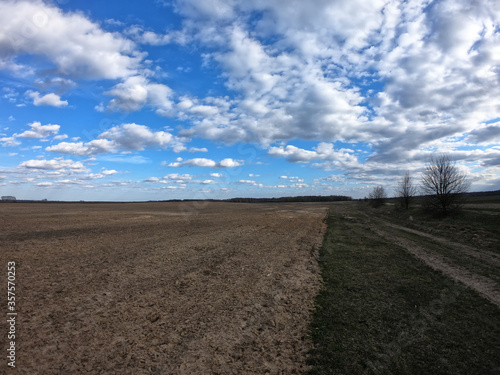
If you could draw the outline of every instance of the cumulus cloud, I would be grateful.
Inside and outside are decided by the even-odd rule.
[[[23,132],[19,134],[16,133],[9,137],[4,137],[0,138],[0,142],[2,143],[2,146],[17,146],[21,144],[16,138],[28,138],[44,140],[48,137],[54,135],[58,133],[61,125],[52,124],[42,125],[40,122],[36,121],[28,125],[32,128]],[[33,149],[40,148],[42,146],[33,146]],[[56,137],[53,138],[56,139]]]
[[[168,174],[163,177],[164,179],[173,180],[181,180],[183,181],[188,180],[192,180],[193,176],[192,176],[189,174],[183,174],[171,173],[169,174]]]
[[[118,173],[118,171],[114,170],[107,170],[105,169],[101,171],[100,174],[102,174],[106,176],[113,175]]]
[[[169,145],[174,141],[173,137],[170,133],[163,131],[153,131],[146,126],[132,123],[113,127],[110,130],[103,133],[97,138],[102,139],[108,139],[115,143],[120,150],[142,150],[147,147],[165,147]]]
[[[237,167],[243,165],[243,161],[237,161],[230,158],[223,159],[219,162],[216,162],[213,160],[205,158],[197,158],[185,160],[181,159],[183,158],[178,158],[176,162],[171,163],[167,166],[172,167],[177,167],[188,166],[195,167],[193,166],[199,167],[222,168],[230,168]]]
[[[51,182],[42,182],[34,184],[39,187],[49,187],[53,185],[53,183]]]
[[[50,136],[58,133],[61,125],[52,124],[42,125],[41,122],[36,121],[28,125],[31,127],[31,130],[27,130],[20,134],[16,134],[16,137],[23,138],[46,138]]]
[[[38,170],[68,170],[74,172],[86,172],[87,168],[80,162],[77,162],[72,160],[60,158],[49,160],[41,159],[43,160],[30,160],[23,162],[19,165],[22,168]]]
[[[226,159],[221,160],[218,164],[219,167],[226,168],[230,168],[237,167],[242,165],[242,163],[241,161],[237,161],[230,158],[226,158]]]
[[[113,111],[131,112],[139,110],[147,105],[156,109],[157,114],[162,115],[168,115],[172,107],[172,103],[170,99],[172,91],[168,86],[161,84],[149,82],[144,76],[133,76],[128,78],[123,82],[116,85],[104,94],[115,97],[107,104],[107,109]]]
[[[140,151],[146,148],[157,147],[163,149],[176,146],[181,142],[170,133],[163,131],[152,131],[148,126],[132,123],[130,124],[124,124],[114,127],[107,131],[100,134],[97,139],[91,141],[86,143],[82,142],[63,142],[46,148],[46,151],[85,156],[95,155],[105,153],[114,153],[120,151]]]
[[[241,184],[257,185],[257,182],[253,180],[239,180],[238,183]]]
[[[82,13],[65,12],[53,5],[40,0],[28,1],[21,1],[8,0],[2,1],[0,16],[0,55],[3,61],[8,61],[8,66],[16,66],[16,60],[19,56],[26,55],[41,56],[52,63],[57,74],[63,77],[79,77],[95,79],[110,79],[125,78],[137,72],[143,55],[138,52],[134,43],[116,33],[106,32],[98,24],[91,21]]]
[[[271,147],[268,152],[269,155],[277,157],[283,157],[288,161],[295,163],[307,163],[316,160],[324,160],[337,161],[345,163],[357,163],[357,157],[348,152],[353,150],[340,149],[338,151],[334,149],[334,144],[322,142],[312,150],[307,150],[291,145],[276,147]],[[295,178],[293,177],[282,176],[279,178],[288,179]]]
[[[68,102],[65,100],[61,100],[59,95],[53,93],[49,93],[45,95],[41,96],[39,92],[33,91],[27,91],[26,94],[29,97],[33,99],[33,104],[36,106],[44,106],[63,107],[68,105]]]
[[[182,158],[178,158],[178,162],[171,163],[167,166],[172,167],[191,166],[206,167],[214,167],[218,164],[216,162],[210,159],[204,158],[197,158],[186,160],[182,160]]]
[[[75,143],[67,142],[62,142],[56,145],[50,146],[45,149],[46,151],[63,153],[66,154],[84,156],[94,155],[102,153],[112,152],[116,152],[118,151],[114,143],[108,140],[94,140],[86,143],[80,142]]]
[[[217,64],[222,68],[227,87],[237,92],[240,97],[224,100],[228,105],[213,105],[218,111],[207,111],[201,119],[189,110],[197,105],[207,105],[202,98],[182,98],[177,107],[194,125],[185,133],[228,143],[255,142],[267,146],[275,141],[288,141],[296,138],[321,141],[370,142],[377,153],[371,160],[386,162],[406,159],[431,143],[472,131],[471,141],[495,132],[495,127],[478,133],[474,130],[482,123],[499,117],[496,98],[500,95],[500,81],[498,69],[498,53],[500,46],[497,29],[500,7],[495,3],[484,1],[475,2],[448,0],[437,2],[398,2],[374,1],[367,5],[365,1],[315,2],[288,1],[264,2],[256,0],[242,2],[228,1],[208,1],[201,5],[188,0],[179,2],[179,8],[199,42],[213,49],[204,56],[208,62]],[[306,161],[320,156],[310,152],[289,149],[287,157],[292,161]],[[250,24],[245,20],[257,11],[262,17]]]
[[[395,1],[291,1],[178,0],[174,10],[183,17],[181,29],[166,32],[134,26],[121,33],[111,33],[82,13],[63,12],[53,4],[38,0],[8,0],[0,3],[0,69],[42,75],[23,64],[27,55],[44,60],[44,71],[52,77],[35,80],[35,90],[27,93],[35,105],[68,106],[61,97],[81,79],[114,79],[113,83],[101,85],[110,99],[96,107],[100,110],[128,112],[151,109],[159,115],[175,117],[183,127],[178,130],[179,137],[199,137],[224,143],[252,142],[266,149],[268,155],[328,170],[339,169],[355,179],[373,174],[392,176],[403,166],[417,170],[433,151],[444,151],[469,162],[480,156],[483,168],[492,168],[499,159],[492,147],[500,142],[499,123],[489,124],[499,118],[500,76],[499,3],[487,0]],[[167,85],[154,82],[161,70],[156,61],[147,61],[137,45],[185,44],[187,40],[202,52],[203,67],[219,70],[218,81],[226,85],[227,95],[185,93],[180,97]],[[83,156],[158,148],[192,152],[207,152],[204,148],[185,148],[186,140],[136,124],[125,124],[110,129],[89,142],[62,142],[45,150]],[[211,168],[229,168],[241,165],[240,161],[229,159],[217,161],[206,157],[171,162],[171,167],[200,166]],[[333,147],[343,143],[363,144],[367,154],[361,158],[359,152]],[[315,141],[317,145],[308,149],[291,145],[296,140]],[[0,140],[3,145],[18,145],[17,134]],[[16,103],[17,90],[5,91],[5,101]],[[489,151],[464,151],[460,147],[474,148],[478,143]],[[23,137],[39,138],[37,130],[31,128]]]
[[[208,149],[204,147],[202,148],[190,147],[187,151],[192,153],[199,152],[208,152]]]
[[[3,147],[8,146],[12,146],[10,147],[16,146],[21,144],[20,142],[16,140],[16,137],[12,136],[10,137],[4,137],[0,138],[0,142],[1,142]]]

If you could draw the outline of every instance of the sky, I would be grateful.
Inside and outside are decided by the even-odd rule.
[[[346,195],[360,199],[381,184],[390,196],[407,170],[416,183],[433,154],[447,153],[470,178],[472,191],[500,190],[500,2],[496,0],[239,0],[106,1],[88,0],[1,0],[0,5],[0,194],[25,199],[126,201],[315,195]]]

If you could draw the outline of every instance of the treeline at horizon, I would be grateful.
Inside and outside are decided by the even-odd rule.
[[[346,201],[351,201],[352,197],[348,196],[336,195],[332,195],[328,196],[296,196],[290,197],[268,198],[233,198],[225,200],[226,201],[240,203],[262,203],[285,202],[323,202]]]

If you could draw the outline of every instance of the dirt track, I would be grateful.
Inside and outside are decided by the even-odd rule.
[[[340,215],[354,225],[361,226],[375,233],[383,239],[400,246],[432,268],[465,285],[482,295],[500,308],[500,284],[487,275],[477,273],[457,264],[457,260],[449,258],[442,250],[446,248],[451,249],[454,253],[459,254],[462,261],[469,262],[472,258],[485,267],[498,267],[500,259],[498,253],[452,241],[448,239],[392,223],[374,215],[369,215],[365,212],[366,207],[349,204],[338,204],[330,206],[333,212]],[[407,234],[412,234],[422,239],[428,240],[432,246],[408,238]]]
[[[255,205],[193,202],[189,203],[96,204],[0,204],[1,225],[0,229],[1,265],[16,261],[17,345],[16,372],[24,374],[103,373],[114,374],[295,374],[304,371],[305,355],[311,344],[307,338],[307,327],[320,280],[312,251],[322,240],[326,210],[324,205],[305,204]],[[5,333],[8,327],[4,321],[1,328]]]

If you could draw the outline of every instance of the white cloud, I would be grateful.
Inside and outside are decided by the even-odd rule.
[[[223,168],[231,168],[243,165],[243,161],[237,161],[230,158],[224,159],[219,162],[216,162],[213,160],[205,158],[193,158],[195,159],[182,160],[182,159],[168,165],[170,167],[194,166],[199,167]]]
[[[118,84],[104,94],[115,97],[107,104],[107,109],[113,111],[117,110],[124,112],[130,112],[137,111],[147,105],[156,109],[156,113],[160,115],[168,115],[171,113],[172,103],[170,99],[172,95],[172,90],[166,85],[148,82],[148,79],[142,76],[133,76],[128,78],[123,82]]]
[[[16,146],[21,144],[20,142],[16,140],[16,137],[12,136],[10,137],[4,137],[0,138],[0,142],[1,142],[3,147],[8,146],[12,146],[10,147]]]
[[[346,150],[342,149],[338,151],[335,150],[333,144],[322,142],[312,150],[307,150],[291,145],[276,147],[271,147],[268,152],[269,155],[277,157],[285,157],[287,161],[298,163],[304,163],[316,160],[323,160],[338,161],[344,163],[357,163],[357,158]],[[279,178],[288,179],[294,179],[295,177],[282,176]]]
[[[68,105],[68,103],[65,99],[63,102],[58,94],[51,93],[41,96],[39,92],[29,90],[26,93],[27,96],[33,99],[33,104],[36,106],[42,106],[42,105],[58,107],[63,107]]]
[[[112,175],[119,173],[118,171],[114,170],[107,170],[105,169],[100,172],[100,173],[107,176]]]
[[[254,142],[267,146],[275,141],[287,141],[295,138],[322,141],[370,142],[377,151],[377,161],[403,160],[410,151],[417,151],[432,142],[476,129],[483,122],[498,118],[499,112],[496,98],[500,96],[498,65],[500,49],[497,27],[500,11],[499,6],[487,1],[470,2],[462,0],[399,2],[373,1],[368,4],[362,0],[331,2],[273,1],[248,0],[243,3],[232,1],[208,1],[202,6],[190,1],[180,1],[179,6],[198,41],[212,50],[204,55],[207,62],[220,64],[227,87],[239,93],[239,97],[224,100],[228,105],[215,105],[217,111],[207,111],[201,120],[189,109],[210,104],[192,97],[183,97],[176,107],[193,123],[192,129],[185,129],[186,135],[202,137],[227,143]],[[326,159],[316,151],[287,149],[287,159],[306,162],[315,159]],[[255,11],[262,16],[253,23],[244,23]],[[476,132],[471,141],[482,135]],[[345,151],[340,157],[348,158]]]
[[[257,185],[256,181],[252,180],[239,180],[238,183],[243,184]]]
[[[164,176],[164,179],[173,180],[183,180],[181,181],[187,180],[191,180],[193,177],[189,174],[182,174],[172,173]]]
[[[63,153],[66,154],[84,156],[94,155],[102,153],[112,152],[116,152],[117,150],[114,143],[108,140],[94,140],[85,144],[82,142],[73,143],[67,142],[62,142],[56,145],[50,146],[46,148],[46,151]]]
[[[165,147],[171,145],[174,140],[173,136],[169,133],[164,131],[159,131],[155,132],[146,126],[132,123],[113,127],[110,130],[103,133],[97,138],[102,139],[108,139],[115,143],[120,150],[142,150],[147,147]]]
[[[134,43],[118,34],[104,31],[98,24],[91,21],[81,13],[64,12],[53,5],[38,0],[28,1],[21,1],[5,0],[0,3],[0,49],[3,62],[8,61],[8,67],[16,67],[16,58],[26,54],[44,57],[54,64],[56,74],[62,76],[81,77],[95,79],[111,79],[124,78],[136,73],[143,56],[137,51]]]
[[[163,131],[154,131],[146,126],[132,123],[133,124],[124,124],[114,127],[107,131],[100,134],[97,139],[91,141],[86,143],[80,142],[75,143],[63,142],[46,148],[46,151],[57,152],[75,155],[94,155],[104,153],[114,153],[120,151],[140,151],[152,147],[158,147],[164,149],[168,147],[175,147],[181,142],[170,133]]]
[[[193,158],[195,159],[184,160],[180,162],[170,163],[169,166],[172,167],[190,166],[207,167],[214,167],[218,164],[216,162],[210,159],[202,158]]]
[[[202,148],[200,148],[192,147],[187,150],[187,151],[192,153],[199,152],[208,152],[208,149],[204,147]]]
[[[96,23],[83,13],[62,12],[53,2],[7,0],[0,3],[0,68],[35,76],[34,90],[27,93],[35,105],[67,106],[64,93],[85,79],[114,79],[110,82],[98,82],[110,99],[95,107],[101,110],[130,112],[148,109],[162,116],[174,117],[171,127],[180,124],[176,138],[173,130],[157,131],[141,125],[127,124],[116,126],[89,141],[64,142],[48,147],[47,151],[85,156],[123,151],[139,151],[149,148],[168,149],[174,152],[207,152],[206,148],[186,147],[189,138],[199,137],[227,144],[251,142],[265,148],[269,155],[327,170],[336,170],[355,180],[373,181],[370,176],[393,176],[408,165],[415,172],[433,151],[445,151],[465,162],[480,157],[481,168],[493,168],[499,159],[492,147],[500,142],[499,124],[490,122],[500,117],[500,81],[499,77],[500,43],[498,28],[500,5],[489,0],[411,0],[291,1],[178,0],[174,10],[183,17],[180,30],[155,30],[133,25],[124,31],[125,24],[111,28],[122,32],[108,32],[103,28],[115,22]],[[214,96],[224,90],[187,91],[178,96],[170,87],[176,87],[178,76],[187,78],[186,70],[174,68],[184,62],[165,65],[156,55],[148,61],[138,48],[139,43],[158,46],[174,43],[184,45],[190,41],[190,51],[202,51],[203,69],[217,71],[216,84],[226,85],[225,96]],[[243,164],[235,159],[213,160],[209,157],[174,161],[170,167],[199,166],[210,168],[230,168]],[[33,129],[0,139],[2,145],[19,146],[19,137],[46,139],[41,130]],[[3,90],[1,100],[18,106],[20,88]],[[317,142],[316,146],[300,148],[291,144],[296,140]],[[355,144],[357,151],[333,147],[344,143]],[[26,55],[33,67],[43,66],[43,72],[24,65]],[[169,86],[155,82],[159,77],[168,77]],[[301,179],[286,177],[287,183],[302,184]],[[63,135],[55,135],[54,140],[62,140]],[[480,143],[482,150],[473,150]]]
[[[16,137],[23,138],[46,138],[50,136],[58,133],[61,125],[54,124],[42,125],[41,122],[36,121],[28,125],[31,127],[31,130],[27,130],[20,134],[16,134]]]
[[[45,159],[39,160],[29,160],[21,163],[19,166],[23,168],[39,170],[69,170],[75,172],[84,172],[88,170],[81,162],[77,162],[72,160],[57,158],[58,159],[46,160]]]
[[[218,165],[219,167],[226,168],[230,168],[237,167],[242,165],[242,163],[241,161],[237,161],[230,158],[226,158],[226,159],[221,160]]]

